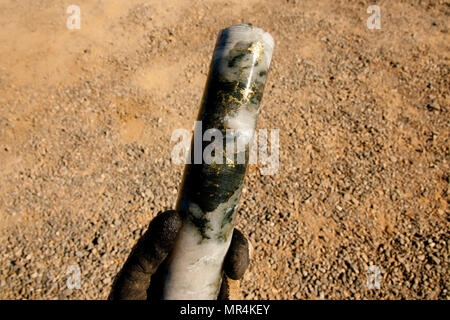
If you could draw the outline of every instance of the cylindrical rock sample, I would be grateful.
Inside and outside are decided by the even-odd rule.
[[[223,261],[230,244],[234,220],[241,193],[249,157],[249,152],[255,129],[264,87],[273,51],[274,41],[270,34],[248,24],[241,24],[220,31],[214,52],[191,147],[190,160],[186,166],[176,209],[183,215],[184,223],[172,254],[167,261],[167,271],[163,293],[163,299],[217,299],[221,284]]]

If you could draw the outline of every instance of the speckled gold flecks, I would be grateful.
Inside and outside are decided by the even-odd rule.
[[[263,56],[264,48],[263,44],[259,41],[256,41],[258,42],[252,44],[248,49],[252,53],[257,55],[257,57],[256,61],[259,62],[261,61]]]
[[[255,93],[254,92],[251,88],[247,88],[245,89],[241,89],[240,92],[243,98],[244,99],[242,99],[244,103],[249,103],[250,101],[250,96]],[[253,88],[253,83],[252,86]]]

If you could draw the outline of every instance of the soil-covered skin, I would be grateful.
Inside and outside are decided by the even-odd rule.
[[[271,33],[276,42],[257,128],[280,129],[280,162],[277,174],[261,176],[259,166],[249,166],[236,223],[253,245],[252,261],[241,284],[244,299],[344,299],[367,298],[448,299],[450,290],[449,259],[449,35],[449,1],[376,1],[381,10],[381,30],[369,30],[366,23],[370,1],[301,1],[297,0],[205,1],[76,1],[81,10],[81,30],[67,30],[66,1],[4,1],[0,5],[0,262],[0,299],[106,299],[114,278],[136,242],[158,211],[174,208],[184,166],[171,164],[171,133],[178,128],[191,129],[198,111],[218,30],[247,21]],[[366,285],[372,271],[380,271],[380,289]],[[79,266],[81,289],[68,289],[73,282],[75,266]]]

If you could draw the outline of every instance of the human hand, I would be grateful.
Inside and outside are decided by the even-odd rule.
[[[144,235],[139,239],[122,268],[115,278],[109,298],[111,300],[139,300],[160,299],[163,286],[165,268],[163,267],[166,259],[169,255],[175,243],[178,234],[182,226],[182,219],[176,211],[171,210],[159,214],[153,219]],[[249,262],[249,246],[246,239],[239,230],[234,229],[230,246],[224,260],[224,270],[221,288],[218,299],[221,300],[232,300],[240,298],[240,280],[248,266]]]

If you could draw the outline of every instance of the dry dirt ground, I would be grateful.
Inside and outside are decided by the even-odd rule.
[[[247,21],[272,33],[276,44],[258,128],[280,129],[280,164],[277,174],[262,176],[257,165],[249,169],[237,224],[254,245],[254,257],[241,285],[244,299],[403,299],[450,299],[449,250],[449,22],[450,6],[448,1],[317,1],[283,0],[173,1],[1,0],[0,11],[0,299],[105,299],[113,279],[132,247],[157,212],[174,207],[183,167],[171,163],[171,133],[178,128],[191,129],[196,117],[217,32],[227,26]],[[68,30],[66,8],[73,3],[81,8],[81,30]],[[381,8],[381,30],[369,30],[366,25],[368,5],[375,4]],[[380,270],[380,289],[367,287],[368,270]],[[67,287],[78,265],[80,271],[81,289]]]

